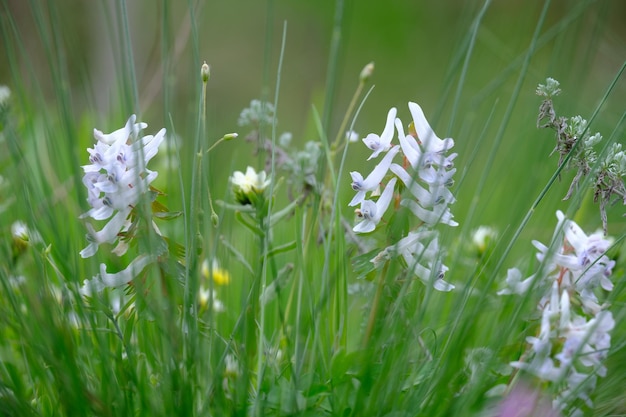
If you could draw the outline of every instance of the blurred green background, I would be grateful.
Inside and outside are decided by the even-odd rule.
[[[234,1],[180,2],[140,0],[124,2],[66,0],[55,2],[3,0],[2,14],[4,30],[1,57],[14,56],[16,65],[8,66],[12,59],[2,58],[0,78],[33,112],[54,111],[63,101],[72,117],[83,122],[84,129],[77,132],[75,155],[82,157],[92,142],[91,129],[94,125],[105,132],[121,126],[132,111],[149,124],[148,134],[164,126],[180,136],[184,175],[188,175],[200,91],[199,68],[203,60],[212,66],[208,91],[208,128],[210,141],[237,130],[237,117],[253,98],[264,97],[273,102],[283,25],[288,24],[278,110],[278,132],[293,132],[295,144],[319,138],[313,122],[312,105],[323,115],[325,106],[331,106],[331,120],[325,131],[334,138],[364,65],[375,61],[374,88],[354,127],[361,135],[382,130],[388,108],[396,106],[405,124],[410,120],[406,102],[419,101],[438,134],[455,138],[460,184],[455,214],[463,225],[464,213],[473,201],[479,205],[475,224],[489,224],[493,217],[515,206],[530,207],[529,197],[537,195],[556,167],[558,156],[547,157],[554,145],[552,132],[536,129],[536,113],[541,100],[533,93],[537,84],[549,76],[561,81],[563,93],[556,101],[557,111],[568,116],[579,114],[588,119],[626,56],[626,3],[621,0],[551,2],[534,55],[497,152],[494,165],[485,172],[485,165],[520,73],[521,65],[545,3],[521,0],[491,1],[483,15],[463,83],[458,87],[472,26],[484,3],[477,1]],[[212,165],[216,195],[222,196],[231,171],[263,166],[252,154],[253,146],[242,139],[220,147]],[[591,128],[609,138],[624,110],[626,82],[621,79]],[[569,171],[542,204],[547,207],[536,216],[538,224],[553,224],[555,209],[568,207],[560,202],[574,173]],[[349,155],[347,170],[362,169],[366,154],[364,146],[354,146]],[[178,180],[162,173],[156,184],[178,200]],[[610,211],[610,231],[624,230],[621,206]],[[133,81],[128,65],[133,64],[139,98],[137,107],[128,99]],[[598,226],[597,208],[589,205],[588,210],[583,226]],[[126,11],[133,51],[124,51],[125,34],[122,19]],[[338,47],[336,69],[328,70],[333,39]],[[488,175],[483,193],[477,194],[475,187],[483,173]],[[507,224],[494,224],[500,229],[516,226],[518,218]],[[347,171],[341,189],[350,193]],[[529,236],[541,237],[530,223]],[[624,126],[618,126],[618,138],[623,138]],[[65,80],[61,89],[56,86],[55,79]],[[46,142],[46,135],[32,140]]]

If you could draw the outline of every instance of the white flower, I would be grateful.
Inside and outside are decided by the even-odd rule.
[[[261,171],[257,174],[253,167],[248,166],[245,175],[239,171],[234,171],[232,178],[232,184],[240,188],[243,192],[247,193],[252,192],[261,192],[271,183],[266,177],[265,171]]]
[[[561,335],[566,338],[563,351],[556,357],[564,362],[570,362],[575,358],[579,359],[581,364],[588,367],[594,367],[597,374],[603,378],[606,374],[606,368],[602,363],[607,356],[611,340],[610,333],[615,326],[615,322],[610,311],[603,311],[593,318],[587,321],[584,317],[573,315],[570,321],[568,316],[561,324]]]
[[[542,297],[538,307],[543,312],[539,336],[526,338],[532,349],[525,355],[525,360],[510,363],[514,367],[526,370],[542,379],[558,384],[554,405],[559,410],[570,409],[572,400],[579,398],[592,407],[589,395],[596,385],[597,377],[606,377],[607,370],[604,364],[611,342],[610,333],[616,325],[611,312],[602,309],[606,306],[599,305],[593,290],[600,286],[609,291],[613,288],[609,278],[614,264],[605,254],[611,243],[598,234],[587,236],[576,223],[565,218],[562,212],[557,211],[558,224],[550,248],[534,240],[533,245],[538,249],[537,258],[542,263],[537,278],[542,283],[551,283],[551,290]],[[510,269],[507,276],[507,288],[497,294],[526,293],[533,282],[535,275],[523,281],[520,270]],[[554,359],[560,362],[559,367],[555,366]],[[554,346],[562,349],[556,353]]]
[[[528,362],[515,361],[510,363],[512,367],[525,370],[542,379],[554,382],[559,381],[563,375],[563,369],[560,367],[556,367],[552,358],[536,356],[530,363]]]
[[[364,144],[370,149],[374,151],[368,159],[376,158],[380,153],[385,152],[391,148],[391,143],[394,133],[394,121],[398,110],[394,107],[389,110],[385,127],[380,136],[373,133],[368,134],[366,138],[363,139]]]
[[[427,208],[435,206],[437,204],[451,204],[456,201],[453,195],[447,187],[443,186],[439,187],[438,184],[429,184],[429,190],[427,190],[417,183],[414,178],[411,177],[406,170],[396,163],[390,165],[390,170],[403,182],[411,193],[417,200],[421,206]]]
[[[81,251],[82,258],[92,256],[97,250],[99,244],[115,242],[126,221],[129,214],[148,191],[150,183],[156,178],[157,173],[147,169],[146,165],[156,154],[165,137],[165,129],[161,129],[156,135],[139,136],[140,131],[148,126],[144,123],[136,123],[136,116],[132,114],[124,127],[109,134],[105,134],[94,128],[94,137],[97,141],[93,148],[88,149],[90,164],[83,166],[84,173],[83,182],[88,192],[87,200],[92,208],[79,217],[90,217],[96,220],[105,220],[114,216],[101,231],[97,232],[88,223],[88,233],[89,246]]]
[[[458,226],[457,222],[453,220],[453,216],[448,206],[442,204],[440,205],[434,206],[432,210],[428,210],[420,206],[419,204],[412,200],[403,199],[400,204],[408,208],[417,217],[425,223],[431,226],[441,223],[453,226]]]
[[[366,192],[373,191],[377,188],[384,177],[387,173],[391,164],[392,160],[400,150],[400,146],[395,146],[387,153],[380,163],[377,164],[372,172],[364,179],[360,173],[354,171],[350,173],[353,181],[352,186],[353,190],[358,192],[348,205],[350,206],[354,206],[362,202],[365,198]]]
[[[233,187],[233,191],[238,202],[242,204],[251,204],[251,198],[254,198],[253,194],[257,195],[261,195],[270,183],[264,170],[257,173],[252,167],[248,166],[245,174],[239,171],[234,172],[231,178],[231,182]]]
[[[27,243],[41,243],[42,239],[40,235],[37,231],[31,231],[29,227],[23,222],[18,220],[11,224],[11,233],[14,240],[18,240]]]
[[[351,130],[347,132],[346,133],[346,139],[347,139],[349,143],[353,143],[357,142],[359,138],[359,134],[356,132],[352,130]]]
[[[472,243],[475,248],[478,252],[480,254],[484,253],[489,246],[493,244],[494,241],[497,237],[497,230],[489,226],[479,226],[472,234]]]
[[[444,154],[454,146],[454,142],[453,138],[439,139],[430,126],[420,106],[415,103],[409,102],[409,109],[413,117],[414,126],[418,137],[417,140],[410,135],[405,135],[404,130],[400,121],[396,119],[396,126],[403,152],[411,165],[415,169],[431,168],[434,165],[448,169],[453,166],[452,160],[456,157],[456,153],[446,157]]]
[[[437,232],[430,230],[422,230],[424,231],[411,232],[405,237],[400,240],[396,245],[388,247],[385,251],[390,252],[395,252],[401,255],[405,261],[410,271],[427,284],[432,282],[433,287],[440,291],[451,291],[455,286],[443,280],[444,275],[448,268],[440,262],[441,251],[438,243]],[[426,247],[423,242],[429,241]]]
[[[354,227],[353,231],[357,233],[367,233],[374,230],[390,204],[393,194],[393,192],[397,179],[393,178],[389,182],[376,202],[369,200],[365,200],[361,202],[360,216],[364,219]]]
[[[454,146],[454,141],[452,138],[440,139],[435,133],[428,122],[421,108],[417,103],[409,102],[409,109],[413,117],[414,126],[421,145],[426,152],[439,153],[446,152]]]
[[[90,242],[89,245],[80,252],[81,258],[87,258],[93,256],[97,251],[100,244],[107,243],[113,244],[118,238],[119,233],[124,229],[127,224],[127,218],[130,213],[131,209],[126,209],[118,212],[100,231],[96,231],[91,224],[87,223],[86,226],[88,230],[87,239]]]
[[[522,275],[521,271],[517,268],[511,268],[507,270],[506,284],[506,288],[503,289],[497,292],[498,295],[513,294],[525,294],[532,284],[534,279],[535,279],[535,275],[531,275],[528,279],[522,280]]]
[[[100,274],[95,276],[90,280],[85,280],[84,285],[80,288],[80,293],[84,295],[89,295],[100,291],[106,287],[116,287],[124,285],[130,282],[148,265],[156,261],[157,257],[153,255],[141,255],[136,258],[123,270],[116,273],[107,273],[106,268],[108,267],[103,262],[100,266]]]
[[[382,160],[366,178],[359,172],[351,172],[352,187],[356,194],[348,205],[353,206],[361,203],[360,213],[364,220],[352,229],[359,234],[373,231],[388,207],[392,196],[392,187],[399,178],[409,191],[400,204],[408,208],[421,222],[419,232],[412,232],[393,245],[380,252],[371,260],[377,268],[395,256],[402,256],[410,272],[439,291],[450,291],[455,287],[442,279],[448,268],[442,264],[436,232],[432,228],[440,222],[452,226],[458,226],[448,206],[456,201],[449,188],[453,183],[452,177],[456,171],[453,167],[453,161],[457,154],[446,155],[447,151],[453,147],[454,141],[450,138],[442,140],[437,137],[426,120],[420,107],[414,103],[409,103],[409,109],[413,117],[418,139],[411,135],[406,135],[401,121],[396,116],[397,112],[396,108],[391,108],[388,113],[385,128],[380,136],[371,133],[362,141],[375,152],[369,158],[375,158],[382,152],[388,151]],[[377,202],[366,200],[366,193],[376,191],[389,170],[393,176]],[[393,159],[399,152],[410,165],[409,171],[399,164],[392,163]],[[394,124],[397,131],[400,144],[391,148]]]
[[[556,229],[554,241],[558,243],[564,238],[566,243],[554,251],[537,241],[533,241],[533,245],[538,249],[537,259],[546,263],[546,270],[552,270],[559,266],[565,268],[562,279],[566,285],[575,287],[577,292],[581,293],[592,303],[598,301],[592,291],[599,286],[608,291],[612,291],[613,285],[609,278],[616,262],[609,259],[605,254],[611,244],[608,240],[604,239],[601,234],[597,233],[587,236],[577,224],[571,220],[567,219],[561,211],[557,211],[558,224]]]
[[[222,301],[217,298],[217,293],[215,290],[211,290],[203,285],[201,285],[199,289],[198,295],[199,303],[201,307],[206,308],[210,300],[212,300],[212,310],[215,312],[225,312],[225,307]]]
[[[230,353],[226,355],[225,360],[225,367],[224,372],[226,376],[235,376],[239,375],[240,371],[239,364],[237,359],[234,355]]]
[[[10,89],[6,86],[4,85],[0,85],[0,106],[4,105],[10,98],[11,93]]]

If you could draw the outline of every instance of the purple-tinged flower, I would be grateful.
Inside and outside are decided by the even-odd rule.
[[[380,153],[385,152],[391,148],[391,143],[394,133],[394,121],[398,110],[394,107],[389,110],[385,127],[380,136],[373,133],[368,134],[363,140],[363,143],[370,149],[374,151],[368,159],[369,160],[377,157]]]
[[[354,171],[350,173],[352,178],[352,189],[358,193],[356,194],[349,204],[349,206],[354,206],[362,202],[365,198],[366,192],[375,190],[379,185],[388,171],[394,157],[400,150],[400,146],[394,146],[375,167],[373,171],[365,178],[358,172]]]
[[[353,231],[357,233],[368,233],[374,231],[388,207],[392,198],[394,189],[397,179],[391,179],[378,199],[375,203],[370,200],[365,200],[361,202],[360,216],[364,219],[354,227]]]
[[[90,243],[80,254],[83,258],[93,256],[101,243],[114,243],[127,223],[127,218],[143,196],[148,193],[150,184],[156,177],[157,173],[146,168],[147,163],[156,155],[159,146],[165,138],[165,129],[161,129],[156,135],[139,136],[141,130],[148,126],[144,123],[136,123],[136,116],[132,114],[124,127],[106,135],[98,129],[94,129],[94,137],[97,141],[92,149],[88,149],[90,164],[83,166],[84,173],[83,182],[87,189],[88,195],[87,200],[91,208],[79,218],[90,217],[95,220],[105,220],[114,217],[97,233],[90,224],[87,225],[89,232],[87,237]]]

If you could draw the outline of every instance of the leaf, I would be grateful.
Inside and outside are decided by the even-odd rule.
[[[182,215],[182,211],[172,212],[158,212],[154,211],[154,217],[163,220],[171,220],[179,217]]]
[[[153,200],[151,204],[151,208],[153,213],[163,213],[169,212],[169,209],[164,205],[158,201],[157,200]]]
[[[380,249],[376,249],[361,255],[357,256],[352,259],[352,263],[354,271],[356,272],[359,278],[365,278],[371,280],[366,276],[377,269],[374,263],[370,261],[380,253]]]

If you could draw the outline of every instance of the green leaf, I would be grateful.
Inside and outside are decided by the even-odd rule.
[[[354,271],[358,274],[358,278],[365,278],[371,281],[374,277],[367,277],[367,275],[376,270],[374,263],[370,261],[380,253],[380,249],[376,249],[369,252],[357,256],[352,259],[352,263]]]
[[[171,220],[179,217],[183,214],[179,211],[176,212],[154,212],[154,217],[163,220]]]

